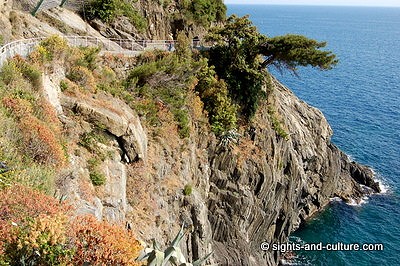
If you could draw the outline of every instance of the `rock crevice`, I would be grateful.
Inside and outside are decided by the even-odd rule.
[[[77,99],[79,98],[64,95],[61,100],[64,108],[71,111],[76,115],[80,117],[84,120],[105,130],[115,136],[124,154],[123,159],[129,162],[134,162],[138,160],[145,160],[147,151],[147,137],[142,127],[138,116],[123,102],[115,98],[108,96],[105,94],[97,95],[98,99]]]

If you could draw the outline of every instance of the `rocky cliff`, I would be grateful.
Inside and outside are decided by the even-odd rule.
[[[327,205],[332,197],[339,197],[346,201],[359,201],[363,195],[379,190],[370,170],[350,161],[330,140],[332,132],[326,120],[320,111],[299,100],[292,92],[274,80],[274,88],[269,98],[258,111],[251,126],[241,129],[242,135],[237,141],[225,143],[218,141],[206,127],[197,125],[188,140],[181,140],[177,134],[162,133],[154,137],[151,131],[147,131],[147,136],[134,112],[118,100],[106,95],[85,98],[60,94],[65,124],[72,136],[92,132],[99,124],[107,133],[110,142],[96,143],[92,145],[107,145],[101,149],[110,151],[113,155],[98,166],[108,178],[105,187],[88,193],[85,189],[88,172],[87,161],[81,158],[90,158],[81,147],[71,157],[70,174],[65,176],[59,187],[63,194],[74,195],[81,213],[92,213],[98,217],[112,221],[125,221],[138,232],[141,239],[147,242],[154,238],[166,243],[175,233],[181,223],[185,223],[190,232],[183,248],[190,257],[197,258],[213,250],[213,259],[221,265],[277,265],[280,254],[260,251],[260,242],[285,242],[290,233],[309,217]],[[278,119],[289,137],[281,137],[273,127],[272,119]],[[184,195],[183,188],[189,184],[193,189],[191,195]]]
[[[358,201],[366,194],[380,191],[373,179],[373,174],[368,168],[351,161],[330,141],[332,130],[321,112],[298,99],[292,92],[273,79],[273,88],[250,124],[239,129],[240,137],[217,139],[205,123],[192,122],[190,138],[180,139],[175,125],[165,122],[158,128],[144,127],[143,123],[132,109],[122,101],[106,93],[82,93],[75,89],[61,90],[59,85],[66,75],[61,69],[44,75],[44,95],[57,111],[69,143],[69,165],[63,169],[57,184],[58,194],[65,195],[74,202],[80,214],[91,214],[111,222],[126,223],[142,241],[149,243],[153,238],[166,245],[184,222],[189,232],[182,248],[189,258],[196,259],[213,251],[212,261],[224,265],[277,265],[281,254],[261,251],[260,242],[285,242],[290,233],[309,217],[325,207],[333,196],[347,201]],[[90,181],[95,171],[105,176],[105,183],[101,186],[93,186]],[[168,110],[161,106],[160,115],[167,115]],[[191,192],[185,192],[184,187],[191,187]],[[281,134],[276,123],[287,135]]]
[[[86,15],[88,7],[88,1],[74,0],[69,0],[65,3],[64,8],[59,7],[61,0],[57,1],[44,1],[35,18],[30,14],[35,8],[38,1],[30,0],[15,1],[13,0],[0,0],[0,34],[5,42],[15,39],[47,36],[53,34],[100,36],[108,38],[137,39],[163,40],[168,39],[171,33],[175,38],[178,31],[183,31],[187,33],[191,36],[203,36],[206,32],[206,27],[200,23],[192,20],[187,20],[183,18],[182,2],[178,1],[134,1],[133,6],[145,23],[143,28],[139,29],[126,17],[122,16],[108,23],[103,22],[98,19],[89,19]]]
[[[139,208],[146,213],[145,225],[140,222],[141,218],[134,211],[130,218],[141,230],[144,238],[160,237],[183,221],[188,225],[191,231],[185,247],[190,256],[199,257],[210,251],[214,251],[213,259],[221,265],[277,265],[280,254],[260,251],[260,242],[285,242],[289,234],[310,216],[327,205],[332,197],[339,197],[345,201],[354,200],[359,201],[363,195],[380,190],[372,178],[371,171],[349,160],[330,140],[332,132],[326,120],[321,112],[301,101],[289,90],[275,80],[273,92],[258,112],[251,126],[243,130],[239,142],[224,145],[202,129],[191,137],[187,143],[166,140],[162,139],[150,141],[149,148],[151,155],[145,164],[140,167],[140,171],[134,170],[135,180],[148,178],[150,172],[152,186],[156,185],[150,196],[154,206]],[[271,108],[275,109],[273,116],[277,116],[290,137],[284,138],[278,135],[272,125]],[[193,193],[189,196],[184,196],[181,190],[168,191],[171,182],[182,189],[185,184],[193,184]],[[371,186],[372,189],[361,185]]]
[[[107,93],[86,92],[81,94],[78,90],[61,90],[60,85],[65,76],[65,69],[60,67],[43,75],[43,96],[51,103],[63,125],[69,144],[68,156],[69,162],[59,175],[56,191],[72,200],[81,214],[89,213],[111,222],[124,223],[137,233],[138,238],[147,243],[153,238],[164,244],[174,236],[183,222],[189,233],[181,248],[189,257],[195,259],[213,251],[212,261],[224,265],[278,265],[280,253],[262,252],[259,247],[261,242],[284,242],[290,233],[309,217],[327,205],[332,197],[339,197],[346,201],[359,201],[363,195],[379,190],[369,169],[349,160],[330,140],[332,131],[322,113],[298,99],[293,93],[275,80],[267,101],[263,102],[251,123],[239,128],[240,137],[217,139],[205,121],[192,119],[190,137],[185,139],[180,138],[175,124],[166,122],[159,128],[145,127],[145,122],[126,103]],[[85,23],[75,14],[67,10],[55,9],[34,20],[25,13],[9,9],[10,1],[1,1],[4,5],[2,23],[10,32],[5,34],[6,38],[29,37],[55,33],[59,34],[88,32],[109,37],[127,36],[116,27],[103,29],[101,24],[93,24],[101,33]],[[148,1],[137,1],[149,23],[149,29],[146,33],[149,38],[162,38],[180,24],[169,24],[169,17],[159,6]],[[160,115],[168,117],[168,109],[161,100],[158,107]],[[50,26],[47,21],[63,21],[62,27]],[[121,62],[121,73],[132,66],[126,62]],[[93,178],[103,186],[92,186]],[[190,188],[191,192],[184,192],[184,187]],[[168,7],[173,11],[173,0]]]

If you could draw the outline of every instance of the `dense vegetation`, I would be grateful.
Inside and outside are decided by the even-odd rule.
[[[225,19],[226,7],[222,0],[181,0],[177,2],[181,5],[179,7],[180,13],[175,15],[179,16],[187,22],[191,22],[192,21],[204,26],[209,27],[212,23],[219,22],[223,21]]]
[[[337,63],[336,56],[329,51],[319,50],[327,44],[320,42],[297,35],[291,35],[279,36],[270,38],[258,32],[256,28],[247,17],[237,17],[234,15],[228,18],[224,26],[215,28],[209,34],[208,38],[214,45],[207,54],[210,59],[210,64],[214,66],[217,73],[228,85],[230,95],[240,106],[241,113],[247,117],[251,117],[256,112],[259,101],[264,98],[268,90],[269,75],[266,67],[271,65],[277,67],[281,70],[286,69],[295,73],[298,66],[312,66],[323,70],[329,69]]]
[[[42,42],[27,59],[17,56],[4,64],[0,72],[0,155],[0,265],[82,265],[87,263],[95,265],[139,265],[134,261],[142,247],[132,234],[122,227],[100,222],[90,216],[76,217],[74,208],[58,199],[45,195],[54,193],[56,179],[67,162],[69,145],[60,122],[52,106],[43,98],[42,72],[52,72],[57,65],[65,65],[68,75],[77,82],[65,79],[62,87],[65,92],[77,90],[87,93],[95,91],[95,79],[92,73],[97,69],[96,62],[98,49],[88,48],[70,48],[62,38],[55,36]],[[96,169],[96,162],[106,156],[93,145],[88,145],[93,138],[100,142],[101,132],[81,136],[82,144],[93,153],[90,176],[94,185],[104,185],[104,177]]]
[[[172,135],[178,133],[183,138],[189,137],[194,123],[206,123],[201,98],[196,94],[201,94],[207,104],[212,128],[217,134],[235,126],[236,109],[227,95],[226,84],[215,76],[213,68],[208,66],[207,60],[189,48],[189,40],[185,35],[179,34],[175,52],[151,51],[143,54],[134,60],[133,69],[123,78],[113,70],[126,63],[121,57],[109,55],[102,59],[98,57],[99,48],[70,48],[62,38],[55,36],[43,41],[27,59],[17,56],[4,65],[0,73],[0,90],[1,94],[0,113],[2,120],[0,136],[0,159],[7,164],[6,168],[2,167],[0,173],[0,261],[1,265],[15,265],[19,263],[27,265],[63,265],[91,263],[95,265],[113,264],[118,265],[134,265],[140,245],[131,234],[120,227],[101,222],[92,217],[74,217],[74,209],[54,198],[44,195],[54,192],[56,176],[67,162],[70,142],[63,133],[60,122],[53,109],[43,97],[42,72],[54,72],[60,66],[65,67],[66,78],[60,82],[60,88],[65,94],[83,97],[105,92],[121,98],[142,115],[145,123],[156,135],[158,127],[175,123],[177,132],[167,132]],[[94,125],[93,131],[80,135],[77,144],[92,154],[87,163],[90,178],[94,186],[102,186],[107,181],[97,167],[108,155],[96,144],[108,142],[101,125]],[[226,106],[233,113],[229,115],[222,115]],[[190,194],[189,187],[185,187],[185,193]]]
[[[130,232],[121,227],[98,221],[92,216],[76,217],[73,213],[73,209],[66,204],[61,202],[56,199],[21,185],[16,184],[0,190],[0,212],[2,219],[0,219],[0,265],[131,265],[141,265],[134,260],[139,254],[141,245]]]

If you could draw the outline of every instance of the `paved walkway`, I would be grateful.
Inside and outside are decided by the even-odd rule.
[[[121,39],[111,39],[87,36],[61,36],[67,41],[69,45],[79,47],[77,46],[90,47],[100,47],[102,52],[106,52],[126,55],[131,56],[135,56],[146,50],[155,50],[155,49],[167,51],[168,50],[172,50],[175,44],[175,41],[165,40],[143,40]],[[45,37],[40,38],[35,38],[18,40],[6,44],[0,48],[0,68],[6,60],[13,57],[18,54],[24,57],[28,56]]]

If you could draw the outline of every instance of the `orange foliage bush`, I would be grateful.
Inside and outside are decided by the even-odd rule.
[[[70,209],[67,205],[61,204],[53,198],[42,193],[17,184],[10,187],[0,190],[0,256],[4,254],[7,244],[19,242],[16,235],[18,232],[14,229],[24,227],[29,223],[29,219],[35,219],[41,215],[50,216],[55,216],[64,213],[68,213]]]
[[[21,148],[37,162],[60,166],[65,162],[65,158],[63,149],[59,141],[58,141],[60,133],[60,124],[54,110],[47,101],[43,100],[40,101],[40,106],[37,107],[38,111],[37,111],[44,121],[41,120],[33,116],[32,104],[28,101],[24,99],[5,97],[2,101],[3,106],[7,108],[15,117],[19,121],[18,126],[21,131],[23,144]]]
[[[84,265],[88,263],[92,265],[129,265],[134,266],[142,264],[135,261],[142,247],[131,232],[121,227],[96,220],[94,216],[75,217],[71,215],[73,211],[71,207],[39,192],[20,185],[14,185],[0,191],[0,264],[7,262],[16,265],[23,260],[28,265]]]
[[[19,119],[23,117],[31,114],[33,110],[31,105],[30,102],[24,99],[5,97],[2,100],[2,102],[3,106],[7,108],[10,111]]]
[[[64,152],[61,145],[54,134],[45,123],[33,116],[27,116],[20,119],[19,127],[22,133],[24,146],[23,148],[36,162],[43,163],[60,166],[65,163],[65,159]]]
[[[90,92],[95,92],[96,90],[96,82],[94,77],[92,73],[88,68],[81,66],[73,66],[67,75],[68,79],[69,79]]]
[[[59,120],[55,109],[46,99],[42,98],[41,98],[38,103],[39,109],[37,112],[37,117],[48,125],[55,134],[61,134],[61,125],[60,120]]]
[[[135,260],[142,248],[139,242],[134,237],[131,232],[126,230],[121,227],[98,221],[92,216],[87,216],[83,217],[78,217],[73,223],[74,234],[73,239],[75,250],[75,254],[73,260],[74,265],[85,265],[87,262],[90,265],[142,265]]]
[[[14,231],[15,240],[6,245],[6,256],[7,260],[13,263],[18,262],[27,265],[67,265],[70,261],[73,254],[73,249],[72,249],[66,234],[68,222],[68,217],[65,215],[60,213],[53,216],[42,215],[28,222],[26,226],[17,227]]]

